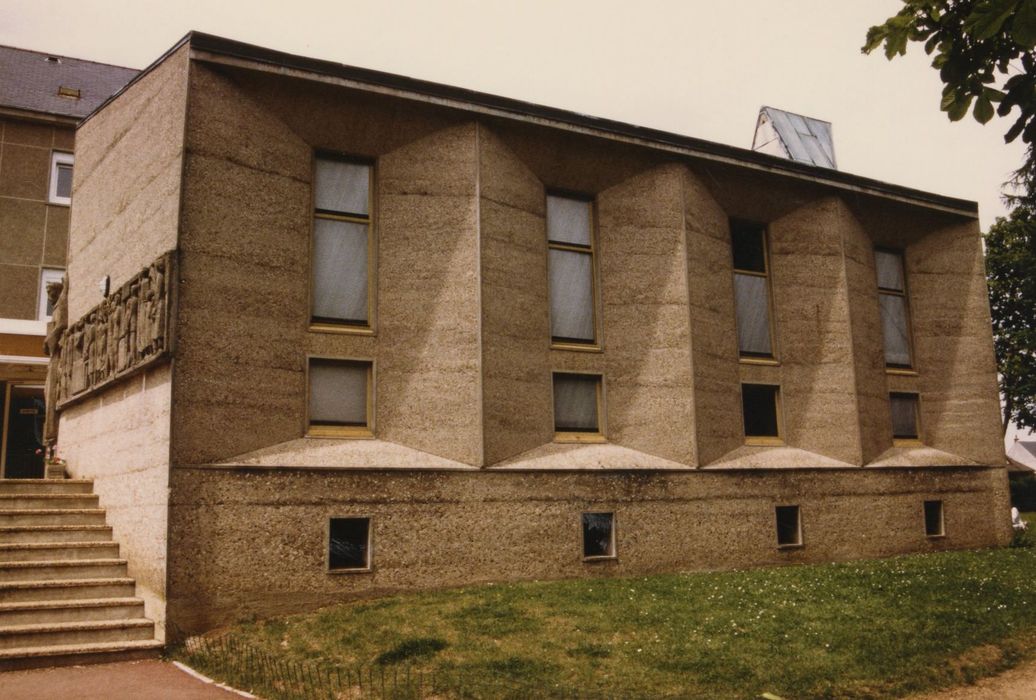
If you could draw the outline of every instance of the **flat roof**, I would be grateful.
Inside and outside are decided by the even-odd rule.
[[[848,190],[922,206],[970,218],[978,218],[977,202],[937,194],[737,147],[688,136],[477,91],[365,68],[291,54],[193,30],[124,87],[99,106],[91,116],[186,43],[192,49],[192,58],[293,74],[302,73],[352,87],[387,90],[399,96],[468,111],[494,115],[636,144],[707,160],[719,161]]]

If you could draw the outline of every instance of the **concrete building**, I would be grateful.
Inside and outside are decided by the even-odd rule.
[[[1003,544],[1010,539],[1007,486],[977,205],[738,148],[191,33],[82,124],[77,133],[77,165],[60,349],[52,365],[60,419],[58,445],[72,477],[91,480],[159,636],[206,629],[244,615],[269,615],[392,591],[514,579],[595,576],[836,560]]]
[[[43,423],[43,387],[47,360],[43,351],[43,338],[50,313],[45,284],[62,279],[66,261],[76,124],[137,74],[135,70],[32,51],[0,46],[0,251],[0,422],[0,475],[8,478],[43,476],[43,457],[39,453]]]

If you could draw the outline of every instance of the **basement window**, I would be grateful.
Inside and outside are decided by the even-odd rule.
[[[779,387],[770,385],[742,384],[742,394],[744,430],[746,445],[783,445],[781,431]]]
[[[605,559],[615,558],[614,512],[587,512],[582,514],[583,550],[584,560]]]
[[[371,534],[370,518],[366,517],[330,518],[329,532],[328,567],[330,571],[370,571]]]
[[[778,547],[798,547],[803,545],[802,538],[800,508],[796,504],[788,506],[776,506],[776,530]]]
[[[373,433],[371,420],[372,410],[372,363],[368,361],[310,358],[308,368],[308,426],[307,435],[317,437],[371,437]]]
[[[924,501],[925,533],[927,537],[945,537],[943,502],[939,500]]]
[[[555,440],[562,442],[603,442],[604,438],[600,423],[602,396],[601,375],[554,373],[553,378]]]
[[[50,176],[50,181],[48,201],[53,204],[70,205],[72,193],[72,177],[74,158],[73,154],[56,151],[52,153]]]

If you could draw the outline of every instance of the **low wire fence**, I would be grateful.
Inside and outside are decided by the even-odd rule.
[[[459,670],[418,668],[407,665],[372,665],[356,668],[347,668],[328,664],[319,660],[305,661],[286,659],[244,643],[230,636],[186,637],[170,649],[170,656],[224,684],[250,692],[266,700],[439,700],[526,699],[532,695],[542,698],[563,698],[577,700],[606,700],[619,697],[598,691],[581,692],[558,688],[534,687],[517,679]]]

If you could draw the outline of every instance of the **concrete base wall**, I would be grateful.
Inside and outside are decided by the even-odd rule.
[[[252,615],[267,617],[390,592],[495,581],[606,576],[842,560],[1005,544],[1010,536],[1005,470],[978,468],[882,469],[835,469],[650,472],[588,472],[317,470],[183,467],[171,471],[169,620],[185,632],[200,631]],[[329,574],[326,562],[328,518],[366,515],[372,519],[372,572]],[[582,561],[580,513],[591,509],[616,512],[617,559],[590,563]],[[795,503],[801,507],[804,547],[777,549],[774,505]],[[947,536],[929,539],[924,532],[923,500],[943,500]]]
[[[143,373],[63,412],[57,452],[68,461],[69,476],[94,480],[94,490],[113,530],[114,539],[120,544],[120,557],[128,559],[128,574],[136,580],[138,596],[144,599],[146,615],[155,621],[159,639],[164,638],[166,583],[167,524],[169,496],[169,435],[171,399],[170,366],[165,365]]]

